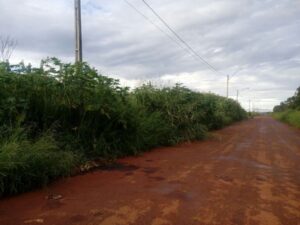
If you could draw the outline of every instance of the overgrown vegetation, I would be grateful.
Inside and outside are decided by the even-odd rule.
[[[274,113],[273,114],[274,118],[294,126],[300,128],[300,87],[298,87],[298,88],[293,96],[289,98],[284,102],[281,102],[280,105],[274,107],[273,111]]]
[[[276,119],[289,124],[296,127],[300,128],[300,111],[297,111],[287,110],[283,112],[281,112],[273,113],[273,117]]]
[[[180,85],[166,88],[158,88],[148,84],[131,91],[127,88],[119,85],[118,81],[101,75],[94,69],[85,64],[64,64],[56,59],[49,59],[41,63],[41,68],[33,68],[24,64],[12,65],[5,63],[0,63],[0,195],[13,194],[46,184],[57,177],[68,175],[73,168],[83,161],[98,158],[108,159],[136,154],[157,146],[170,145],[187,140],[196,140],[205,137],[208,130],[217,129],[239,120],[246,118],[247,114],[237,102],[217,95],[194,92]]]
[[[1,136],[0,151],[0,193],[3,195],[29,190],[33,187],[36,187],[44,185],[55,178],[70,174],[72,168],[75,164],[76,158],[74,154],[70,152],[60,150],[57,145],[54,139],[49,135],[44,134],[34,140],[29,140],[24,130],[20,129],[14,129],[12,133],[5,137]]]
[[[273,109],[274,112],[282,112],[288,110],[300,110],[300,87],[298,87],[294,95],[295,96],[293,96],[289,98],[285,101],[280,103],[280,105],[275,106]]]

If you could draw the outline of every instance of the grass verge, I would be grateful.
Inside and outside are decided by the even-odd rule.
[[[300,128],[300,111],[286,110],[288,111],[273,113],[273,117],[276,119],[286,123],[295,127]]]

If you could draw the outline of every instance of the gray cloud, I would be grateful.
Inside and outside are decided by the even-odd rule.
[[[253,99],[255,107],[270,109],[276,104],[293,94],[295,90],[300,84],[300,2],[296,0],[219,0],[213,1],[205,0],[165,1],[153,0],[147,0],[173,28],[202,56],[219,70],[219,73],[213,73],[202,63],[191,56],[171,41],[152,25],[121,0],[102,1],[98,0],[82,0],[84,52],[84,58],[102,72],[120,79],[121,83],[133,86],[147,80],[168,84],[180,82],[193,89],[203,91],[210,91],[223,95],[225,92],[226,74],[231,74],[238,69],[241,70],[230,81],[230,93],[233,98],[237,89],[250,88],[241,95],[240,100],[244,107],[248,108],[248,99]],[[36,63],[42,58],[49,56],[55,56],[67,61],[73,61],[74,33],[74,23],[73,0],[9,0],[0,0],[0,26],[2,35],[9,35],[17,39],[19,44],[13,56],[13,61],[18,61],[22,59]],[[139,0],[128,0],[133,4],[155,23],[171,35],[144,4]]]

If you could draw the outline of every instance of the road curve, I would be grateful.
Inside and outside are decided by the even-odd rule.
[[[257,117],[257,118],[242,122],[213,133],[209,140],[183,144],[173,147],[159,148],[137,157],[131,157],[119,160],[117,164],[104,170],[99,170],[86,174],[61,180],[51,185],[45,189],[6,199],[0,200],[0,225],[38,224],[73,225],[221,225],[300,225],[300,130],[292,128],[268,117]]]

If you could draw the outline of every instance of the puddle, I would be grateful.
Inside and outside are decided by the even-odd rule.
[[[60,201],[57,201],[51,200],[49,201],[44,205],[43,209],[50,210],[59,208],[63,206],[65,204]]]
[[[167,197],[178,199],[187,201],[189,200],[193,200],[195,196],[196,195],[190,192],[185,192],[178,190],[176,190],[166,195],[169,196]]]
[[[158,168],[154,167],[145,167],[144,169],[143,167],[143,172],[149,174],[151,174],[157,172]]]
[[[130,176],[134,174],[133,172],[127,172],[126,171],[125,176]]]
[[[245,143],[241,143],[237,144],[234,150],[236,151],[240,151],[248,149],[251,145],[251,143],[247,142],[243,142]]]
[[[151,189],[155,192],[170,198],[178,199],[187,201],[188,200],[193,200],[195,196],[195,194],[191,192],[185,191],[180,190],[181,185],[179,184],[175,184],[166,183],[162,184]]]
[[[148,178],[158,181],[163,181],[166,179],[164,177],[156,176],[152,176]]]
[[[267,128],[264,126],[260,126],[259,129],[259,133],[264,134],[268,133],[267,132]]]
[[[216,178],[220,179],[226,182],[232,183],[234,180],[233,178],[227,175],[216,175]]]
[[[114,163],[112,164],[111,164],[103,166],[98,167],[98,169],[108,171],[123,171],[127,172],[134,171],[138,169],[139,169],[139,167],[134,165],[125,164],[119,163]]]
[[[266,165],[261,163],[255,162],[257,161],[249,160],[242,159],[232,156],[221,156],[217,158],[218,160],[233,161],[238,162],[244,165],[257,168],[262,169],[272,169],[271,166]]]
[[[179,188],[181,186],[178,184],[161,184],[163,185],[159,185],[154,188],[153,187],[153,191],[161,194],[166,195],[171,193]]]
[[[263,175],[258,175],[257,177],[256,175],[256,180],[260,181],[264,181],[263,182],[268,180],[268,177],[267,177]]]
[[[79,214],[75,215],[74,215],[70,217],[70,222],[72,223],[76,223],[84,221],[88,218],[87,217],[83,215]]]
[[[265,169],[271,169],[271,167],[260,163],[254,162],[251,163],[255,166],[254,167]]]

